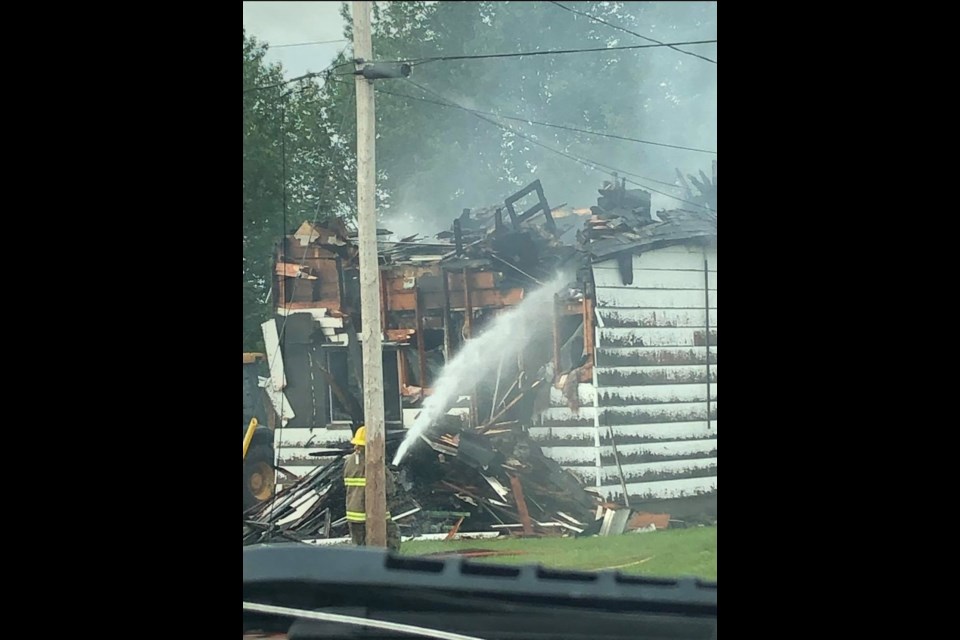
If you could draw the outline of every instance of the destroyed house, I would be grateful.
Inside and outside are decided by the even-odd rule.
[[[562,267],[571,282],[542,313],[547,332],[516,325],[503,339],[523,342],[517,358],[501,363],[492,377],[475,381],[448,411],[449,424],[440,427],[434,450],[474,441],[478,460],[483,450],[534,449],[572,473],[602,498],[621,502],[625,491],[634,507],[650,501],[691,499],[716,503],[716,211],[701,207],[651,214],[649,194],[615,181],[601,188],[597,205],[585,211],[548,206],[539,180],[498,205],[461,212],[448,231],[426,239],[415,236],[380,243],[385,408],[388,431],[409,428],[447,360],[499,315],[515,306]],[[363,415],[356,234],[338,220],[315,226],[305,223],[276,247],[273,292],[277,316],[263,325],[271,376],[261,382],[278,414],[282,411],[275,446],[280,467],[300,476],[337,453]]]
[[[562,247],[545,228],[555,226],[538,181],[524,195],[534,196],[535,206],[518,213],[511,200],[499,207],[463,212],[454,222],[453,229],[432,239],[410,238],[380,244],[381,272],[381,326],[385,327],[383,363],[387,429],[408,426],[448,357],[498,313],[517,304],[537,275],[544,275],[541,257],[550,263],[562,255],[574,257],[573,247]],[[272,376],[262,382],[278,414],[283,413],[276,444],[279,465],[299,475],[319,463],[316,449],[348,440],[352,425],[362,420],[362,373],[359,325],[358,255],[353,232],[338,220],[315,226],[306,222],[292,235],[283,238],[276,248],[273,293],[277,317],[264,323],[263,332]],[[480,409],[475,405],[460,408],[461,413]],[[530,219],[541,213],[539,227]]]

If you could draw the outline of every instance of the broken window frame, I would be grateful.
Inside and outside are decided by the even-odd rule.
[[[402,348],[398,345],[384,344],[382,349],[384,357],[384,400],[385,424],[391,426],[398,427],[402,426],[402,392],[399,368]],[[327,396],[328,406],[326,418],[330,427],[334,429],[349,429],[352,423],[349,417],[338,419],[336,412],[340,406],[340,402],[329,385],[327,385]],[[325,363],[328,371],[340,381],[342,379],[337,375],[341,368],[334,368],[332,356],[341,353],[347,358],[347,347],[343,345],[323,345],[322,350],[325,355]],[[395,381],[397,390],[395,404],[391,402],[392,394],[388,396],[388,377],[392,377]],[[349,375],[344,375],[343,379],[347,380],[347,390],[357,395],[358,391],[349,382]],[[392,354],[392,366],[388,366],[386,354]],[[391,417],[391,410],[395,406],[395,417]],[[363,399],[361,394],[357,399],[362,405]],[[341,415],[346,415],[345,411],[340,407]]]

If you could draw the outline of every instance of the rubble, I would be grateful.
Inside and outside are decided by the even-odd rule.
[[[426,533],[461,533],[516,528],[528,535],[560,531],[580,534],[593,519],[593,513],[599,503],[597,496],[585,490],[575,478],[550,459],[520,431],[512,429],[504,423],[490,423],[479,429],[467,427],[452,415],[448,421],[435,427],[425,439],[427,446],[415,449],[395,472],[398,478],[398,501],[390,508],[404,536],[414,536]],[[275,496],[244,514],[244,544],[339,537],[347,534],[343,480],[345,447],[328,465],[317,468]],[[394,453],[403,433],[389,432],[387,439],[388,458]]]
[[[694,198],[690,203],[694,210],[679,209],[658,212],[656,221],[651,214],[650,194],[642,190],[627,190],[625,180],[618,183],[604,183],[597,206],[591,207],[592,216],[577,234],[578,245],[596,261],[617,255],[629,256],[631,252],[652,250],[682,240],[688,241],[700,238],[715,238],[717,233],[716,190],[714,182],[707,198]],[[632,284],[632,277],[625,277],[623,285]]]
[[[654,529],[665,529],[669,528],[671,519],[669,514],[661,514],[637,511],[632,515],[627,525],[627,531],[653,528]]]

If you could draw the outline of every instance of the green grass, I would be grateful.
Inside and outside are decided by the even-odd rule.
[[[717,580],[717,527],[682,528],[640,534],[630,533],[614,537],[564,538],[473,540],[408,542],[403,544],[402,553],[406,555],[423,555],[437,553],[455,553],[459,550],[476,549],[522,552],[518,555],[476,558],[476,562],[487,562],[503,564],[541,564],[549,567],[585,570],[617,569],[625,573],[670,577],[693,576]]]

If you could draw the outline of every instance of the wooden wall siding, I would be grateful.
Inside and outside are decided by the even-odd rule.
[[[541,414],[538,424],[530,429],[530,436],[554,459],[611,499],[621,499],[621,478],[615,462],[611,434],[615,438],[626,488],[632,499],[662,499],[683,497],[717,491],[717,261],[715,248],[676,246],[648,252],[632,258],[633,283],[625,287],[616,259],[595,264],[593,270],[596,287],[597,337],[595,384],[579,384],[580,411],[571,411],[560,390],[551,389],[550,408]],[[708,262],[705,294],[704,260]]]

